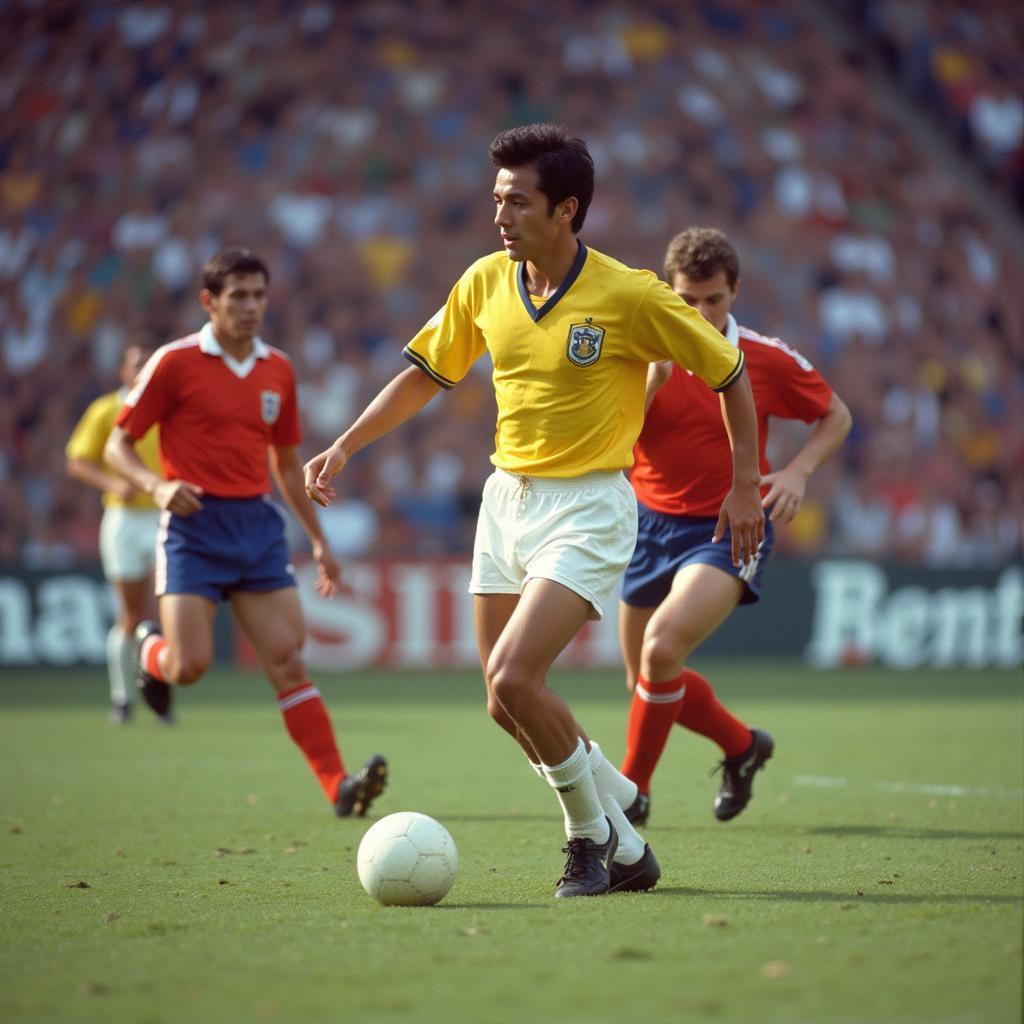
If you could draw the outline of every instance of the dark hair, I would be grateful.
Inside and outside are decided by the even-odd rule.
[[[271,282],[267,263],[259,256],[249,249],[237,247],[222,250],[210,259],[203,268],[202,277],[203,287],[215,295],[219,295],[223,289],[228,276],[232,274],[245,274],[262,273],[267,283]]]
[[[539,123],[510,129],[500,133],[491,143],[489,151],[491,161],[497,168],[516,168],[536,163],[539,191],[547,197],[549,202],[548,214],[552,215],[557,204],[570,197],[577,198],[578,208],[571,225],[573,232],[578,233],[582,227],[594,192],[594,168],[593,161],[585,142],[579,138],[570,136],[564,126]]]
[[[705,281],[720,271],[724,271],[729,288],[734,289],[739,278],[739,261],[737,252],[724,233],[717,229],[691,227],[676,235],[669,244],[665,257],[664,272],[666,280],[671,283],[673,276],[680,272],[695,282]]]

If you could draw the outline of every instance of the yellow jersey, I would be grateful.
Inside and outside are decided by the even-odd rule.
[[[104,447],[113,429],[117,415],[122,407],[126,391],[117,390],[99,397],[90,404],[76,426],[66,446],[65,453],[68,458],[87,460],[101,465],[109,472],[114,472],[103,458]],[[158,426],[153,426],[134,447],[145,466],[162,476],[159,458],[159,437]],[[137,492],[127,501],[108,491],[104,491],[102,496],[103,506],[117,506],[141,509],[153,509],[157,507],[149,496],[142,492]]]
[[[457,282],[445,305],[405,347],[403,354],[442,387],[452,388],[486,349],[491,356],[498,414],[492,463],[508,472],[544,477],[576,477],[592,471],[625,469],[632,464],[632,450],[643,423],[647,367],[650,362],[668,359],[694,372],[716,391],[726,389],[743,371],[744,355],[651,272],[630,268],[580,243],[576,263],[556,293],[544,301],[528,293],[524,264],[511,261],[502,251],[476,261]]]

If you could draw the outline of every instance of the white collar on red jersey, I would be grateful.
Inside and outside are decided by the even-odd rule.
[[[222,358],[228,368],[237,376],[244,379],[254,367],[257,359],[270,359],[270,347],[258,336],[254,339],[252,352],[241,363],[224,350],[217,339],[210,322],[207,322],[198,333],[200,351],[206,354]]]
[[[739,328],[737,322],[731,313],[728,313],[725,327],[724,336],[729,343],[735,347],[739,346]]]

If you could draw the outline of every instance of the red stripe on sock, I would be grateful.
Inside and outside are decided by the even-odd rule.
[[[750,728],[737,719],[718,701],[710,684],[703,676],[693,670],[683,669],[682,678],[685,688],[684,696],[679,705],[675,705],[675,720],[684,727],[708,738],[719,745],[727,757],[739,755],[748,749],[753,738]]]
[[[314,695],[281,712],[288,733],[304,755],[311,769],[316,776],[329,801],[334,802],[337,796],[338,786],[345,773],[341,756],[337,746],[333,729],[328,713],[321,697],[310,682],[306,682],[278,695],[279,700],[295,695],[304,689],[314,690]]]
[[[638,785],[641,792],[645,793],[649,791],[651,777],[661,757],[682,699],[665,703],[654,703],[643,698],[640,693],[641,689],[653,695],[670,694],[682,688],[682,678],[678,677],[667,681],[651,682],[640,676],[634,689],[628,720],[626,754],[620,770]]]

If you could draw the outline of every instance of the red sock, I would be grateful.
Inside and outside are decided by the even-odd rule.
[[[331,722],[319,690],[308,681],[278,695],[278,704],[288,733],[302,751],[329,800],[333,802],[337,796],[338,786],[345,773],[343,763],[336,742]]]
[[[635,685],[628,719],[626,753],[620,771],[637,784],[642,794],[649,791],[651,776],[661,756],[684,695],[682,676],[667,681],[651,682],[640,676]]]
[[[749,748],[753,738],[751,730],[719,703],[709,682],[700,673],[684,668],[681,679],[685,687],[683,699],[676,707],[676,721],[684,727],[710,739],[721,747],[727,758],[741,754]]]
[[[167,639],[158,634],[152,634],[144,640],[140,653],[140,657],[144,670],[156,679],[163,682],[170,682],[165,677],[160,666],[159,655],[168,645]]]

